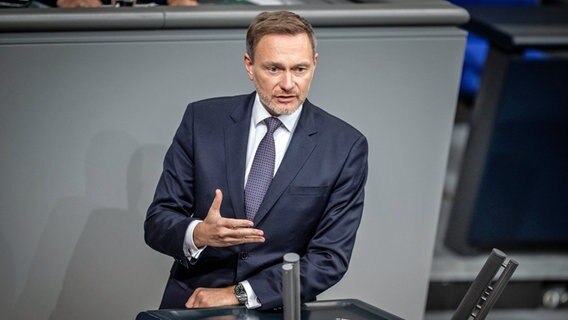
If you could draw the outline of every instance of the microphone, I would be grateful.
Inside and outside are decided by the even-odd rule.
[[[284,320],[301,320],[301,303],[300,292],[301,292],[299,255],[295,253],[288,253],[284,255],[282,269],[283,275],[282,279],[283,291],[283,300]]]

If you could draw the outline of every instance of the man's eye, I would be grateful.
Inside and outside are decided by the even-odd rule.
[[[269,71],[273,73],[277,72],[278,70],[278,68],[274,66],[272,66],[268,68]]]
[[[296,72],[300,73],[304,73],[307,69],[306,67],[298,67],[297,69],[296,67]]]

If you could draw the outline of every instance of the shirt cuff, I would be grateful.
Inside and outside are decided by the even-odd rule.
[[[248,299],[245,305],[248,309],[255,309],[261,307],[261,304],[256,295],[252,287],[249,282],[245,280],[245,281],[240,282],[243,286],[247,294]]]
[[[197,248],[193,240],[193,236],[194,230],[197,225],[203,221],[201,220],[193,220],[189,225],[186,231],[183,246],[184,255],[188,258],[190,262],[198,258],[201,253],[207,246],[201,248]]]

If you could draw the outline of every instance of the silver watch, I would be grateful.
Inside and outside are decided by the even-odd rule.
[[[248,300],[247,292],[246,291],[244,287],[241,283],[239,283],[235,286],[234,291],[234,293],[240,305],[244,305]]]

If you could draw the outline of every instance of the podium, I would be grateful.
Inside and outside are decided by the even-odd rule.
[[[340,300],[335,300],[319,301],[307,303],[302,306],[301,315],[301,319],[320,320],[348,320],[400,320],[401,318],[357,299],[344,299]],[[272,311],[267,311],[249,310],[242,306],[236,307],[221,307],[213,308],[191,309],[152,310],[139,313],[135,320],[180,320],[184,319],[231,320],[279,320],[283,319],[283,314],[282,310]]]

